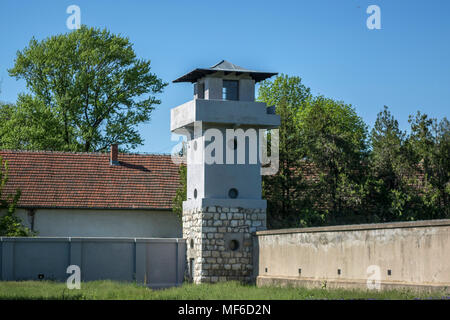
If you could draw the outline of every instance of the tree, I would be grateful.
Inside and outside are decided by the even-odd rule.
[[[446,117],[439,122],[435,119],[431,119],[425,114],[417,112],[415,116],[410,116],[411,132],[407,140],[408,145],[411,150],[414,168],[416,172],[421,174],[415,176],[416,185],[420,186],[420,192],[417,192],[421,200],[421,206],[417,208],[417,218],[421,219],[450,218],[450,124]]]
[[[187,169],[186,165],[181,164],[178,173],[179,173],[180,185],[176,192],[176,194],[173,200],[173,206],[172,204],[173,212],[176,213],[179,218],[182,219],[183,207],[183,201],[186,201],[187,197]]]
[[[386,105],[383,111],[378,114],[374,127],[371,132],[370,140],[372,149],[370,156],[370,174],[371,179],[369,185],[371,202],[370,206],[372,213],[379,221],[392,221],[405,219],[412,216],[411,196],[415,193],[411,191],[409,180],[417,173],[412,168],[411,154],[406,143],[406,133],[400,130],[397,121],[390,112]]]
[[[268,176],[263,176],[263,195],[268,201],[268,224],[269,228],[277,228],[298,226],[300,222],[300,211],[305,207],[304,203],[306,200],[301,197],[305,195],[305,190],[306,186],[302,178],[301,169],[301,161],[304,156],[303,144],[296,125],[295,116],[299,111],[303,109],[312,96],[309,88],[303,85],[299,77],[292,77],[285,75],[279,75],[273,80],[266,80],[261,83],[258,94],[258,100],[264,102],[269,106],[276,106],[276,113],[281,117],[281,125],[279,129],[279,170],[276,175]]]
[[[0,148],[7,149],[2,143],[3,139],[3,137],[6,131],[4,128],[7,121],[10,118],[13,111],[14,105],[6,103],[0,101]]]
[[[328,215],[326,219],[328,223],[335,223],[345,215],[357,213],[365,198],[365,160],[367,156],[367,129],[362,119],[356,113],[353,106],[321,96],[313,98],[303,109],[298,111],[295,117],[296,124],[300,134],[300,138],[303,143],[306,157],[313,163],[320,176],[320,180],[315,191],[315,205],[324,209]]]
[[[62,126],[56,115],[52,112],[51,108],[47,106],[40,100],[30,95],[20,94],[16,105],[11,104],[0,107],[0,117],[1,121],[0,128],[0,148],[5,149],[40,150],[62,150],[65,143]]]
[[[397,173],[402,161],[401,156],[404,152],[403,148],[406,134],[399,129],[398,121],[394,118],[386,105],[383,111],[378,114],[374,127],[371,132],[370,140],[371,140],[372,151],[371,155],[372,169],[377,178],[383,179],[387,189],[396,188],[400,183]]]
[[[21,193],[18,189],[15,195],[4,195],[3,190],[8,180],[8,166],[6,161],[3,161],[2,157],[0,157],[0,236],[14,237],[15,236],[29,236],[33,234],[29,229],[23,226],[21,220],[15,213],[16,207],[19,200]],[[3,210],[7,210],[4,215]]]
[[[103,151],[112,143],[121,144],[124,149],[132,149],[141,144],[142,139],[136,128],[138,124],[149,121],[152,110],[160,101],[154,95],[161,92],[167,84],[150,71],[150,61],[137,58],[129,39],[111,33],[105,29],[83,27],[72,32],[55,36],[39,41],[33,38],[25,49],[17,53],[14,66],[9,71],[10,76],[25,80],[31,95],[21,97],[18,103],[18,113],[10,120],[19,125],[30,123],[35,124],[27,130],[41,129],[39,123],[43,123],[45,127],[51,124],[55,138],[48,143],[44,143],[42,147],[60,150],[85,151]],[[40,133],[33,132],[21,147],[25,148],[40,147]],[[13,141],[15,136],[8,136],[7,141]],[[57,146],[53,145],[58,140]]]
[[[372,151],[370,159],[370,164],[372,180],[370,194],[372,202],[372,211],[383,221],[408,220],[446,218],[450,216],[449,211],[450,190],[449,186],[450,166],[450,133],[448,120],[445,118],[438,123],[435,119],[431,119],[425,114],[418,113],[409,118],[411,129],[409,135],[399,129],[397,122],[385,106],[384,111],[379,113],[371,136]]]

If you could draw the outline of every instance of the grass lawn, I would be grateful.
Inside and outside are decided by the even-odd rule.
[[[61,283],[46,281],[32,281],[14,282],[0,281],[0,299],[99,299],[103,300],[114,299],[124,300],[129,299],[194,300],[279,300],[323,299],[450,299],[444,292],[431,294],[423,293],[418,294],[411,291],[384,291],[380,292],[357,290],[327,289],[314,289],[267,287],[259,288],[253,285],[243,285],[236,282],[231,282],[215,284],[204,284],[198,285],[186,284],[181,287],[158,290],[153,290],[136,284],[107,281],[96,281],[82,283],[80,290],[67,290],[65,283]]]

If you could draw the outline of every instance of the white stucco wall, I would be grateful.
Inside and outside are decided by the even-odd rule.
[[[38,236],[67,236],[74,237],[78,236],[91,237],[159,237],[163,238],[170,237],[182,237],[181,223],[176,214],[169,211],[129,210],[104,210],[82,209],[35,209],[34,226],[34,230],[38,231]],[[19,208],[16,212],[26,226],[31,227],[31,217],[29,217],[27,211]]]
[[[436,286],[450,288],[450,219],[420,221],[336,226],[261,231],[256,233],[259,251],[258,284],[280,285],[284,284],[312,286],[319,286],[326,280],[330,287],[367,288],[367,279],[376,279],[380,281],[381,287],[391,289],[400,286],[425,286],[429,289]]]

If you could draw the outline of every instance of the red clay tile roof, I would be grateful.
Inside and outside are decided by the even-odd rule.
[[[14,194],[18,188],[23,192],[18,207],[45,208],[99,208],[122,209],[171,209],[173,198],[179,185],[178,166],[171,161],[170,155],[119,154],[120,165],[109,165],[109,154],[95,153],[78,153],[35,151],[37,152],[0,150],[0,157],[8,161],[9,171],[9,180],[4,190],[4,194]]]

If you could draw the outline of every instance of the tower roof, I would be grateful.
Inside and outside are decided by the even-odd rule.
[[[181,82],[189,82],[193,83],[206,75],[211,74],[217,72],[224,72],[225,74],[234,73],[237,75],[243,74],[247,74],[251,77],[257,82],[262,81],[273,76],[277,74],[272,72],[264,72],[256,71],[245,69],[230,62],[223,59],[222,61],[213,66],[209,68],[198,68],[184,75],[173,81],[174,83]]]

